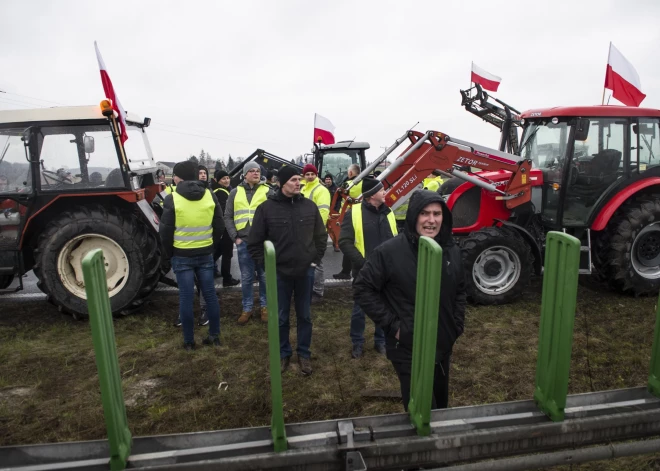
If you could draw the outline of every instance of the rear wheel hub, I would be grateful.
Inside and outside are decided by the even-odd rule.
[[[490,295],[500,294],[509,291],[517,282],[520,277],[521,269],[521,265],[520,258],[516,252],[510,248],[505,246],[493,246],[480,253],[473,265],[472,275],[476,286],[480,291]]]
[[[637,273],[645,278],[652,279],[660,278],[660,223],[655,223],[646,226],[638,233],[633,242],[631,252],[631,259],[633,267]]]

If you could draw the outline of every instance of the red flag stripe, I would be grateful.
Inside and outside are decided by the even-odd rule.
[[[481,85],[485,89],[491,91],[496,92],[500,83],[496,81],[490,80],[475,73],[476,72],[471,72],[471,80],[473,83],[477,83]]]
[[[318,128],[314,128],[314,142],[317,143],[320,141],[324,144],[328,145],[336,143],[334,136],[331,132]]]
[[[619,101],[627,106],[633,106],[638,107],[645,98],[647,96],[611,68],[613,67],[608,64],[606,72],[605,88],[612,90],[612,96]]]

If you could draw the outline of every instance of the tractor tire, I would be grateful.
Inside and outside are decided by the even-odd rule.
[[[533,270],[533,258],[531,249],[526,242],[515,230],[501,227],[486,227],[467,236],[461,242],[462,256],[468,299],[475,304],[489,305],[510,303],[521,296],[529,284]]]
[[[82,275],[81,261],[88,252],[96,248],[103,248],[111,309],[114,315],[127,314],[143,304],[156,287],[160,274],[161,254],[156,234],[132,214],[123,212],[118,208],[92,205],[75,207],[58,215],[56,219],[49,223],[38,239],[35,255],[34,272],[38,280],[37,286],[48,296],[48,300],[62,311],[71,314],[75,318],[88,317],[88,311]]]
[[[657,295],[660,288],[660,195],[647,195],[636,198],[625,204],[618,210],[595,241],[594,262],[599,279],[605,281],[613,288],[621,292],[634,295]]]
[[[13,281],[14,277],[14,275],[3,275],[1,276],[0,277],[0,291],[9,287]]]

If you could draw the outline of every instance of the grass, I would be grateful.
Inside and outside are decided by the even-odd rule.
[[[270,396],[266,326],[257,319],[242,328],[234,322],[240,311],[240,294],[222,292],[222,348],[199,348],[193,353],[183,351],[181,331],[171,326],[178,308],[177,297],[157,297],[137,315],[117,319],[115,323],[119,359],[129,424],[135,436],[269,425],[270,419]],[[89,325],[62,315],[47,303],[4,304],[0,318],[0,445],[98,439],[104,438],[104,422]],[[339,288],[328,291],[328,300],[313,308],[314,331],[312,344],[314,372],[311,377],[301,377],[295,359],[283,378],[284,410],[287,423],[402,412],[401,400],[361,396],[364,390],[398,390],[398,380],[389,362],[370,348],[373,325],[367,326],[365,356],[357,361],[350,358],[349,324],[351,303],[350,290]],[[465,332],[454,349],[450,383],[450,406],[529,399],[533,394],[540,306],[540,282],[535,280],[531,289],[520,301],[508,306],[468,307]],[[622,297],[595,286],[580,286],[576,316],[569,393],[576,393],[644,385],[647,380],[654,324],[655,299]],[[641,470],[660,469],[660,454],[572,466],[576,470]],[[195,327],[198,345],[206,328]],[[295,348],[295,326],[290,333]]]

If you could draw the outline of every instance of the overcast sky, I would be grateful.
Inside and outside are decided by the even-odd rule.
[[[660,1],[560,1],[544,2],[450,1],[284,1],[59,1],[3,0],[0,6],[0,91],[0,110],[42,106],[97,104],[104,96],[93,46],[96,39],[116,90],[126,110],[152,118],[149,134],[156,161],[179,161],[204,149],[214,157],[245,156],[260,147],[288,159],[311,149],[314,112],[334,122],[337,140],[354,139],[371,143],[368,159],[373,159],[418,120],[417,130],[435,129],[468,141],[496,148],[499,132],[460,107],[459,89],[469,87],[471,61],[503,79],[497,97],[521,110],[550,106],[600,104],[610,40],[637,69],[646,98],[642,106],[660,109],[660,64],[656,59],[660,40]]]

